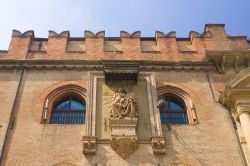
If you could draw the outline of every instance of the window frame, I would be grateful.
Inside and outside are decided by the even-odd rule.
[[[166,85],[164,85],[157,88],[157,92],[158,100],[164,98],[164,96],[170,96],[177,99],[181,102],[185,109],[188,122],[187,124],[197,124],[199,123],[197,117],[195,107],[193,101],[194,97],[196,99],[190,90],[181,85],[173,83],[162,83]],[[161,117],[158,118],[161,122]],[[159,116],[160,116],[160,110],[159,111]],[[189,96],[192,95],[192,98]],[[184,88],[185,90],[185,91],[183,90]],[[159,107],[158,108],[159,110]]]
[[[66,81],[64,82],[60,82],[53,85],[46,90],[42,93],[40,98],[39,101],[42,101],[42,108],[43,110],[41,116],[41,123],[45,124],[58,125],[71,125],[71,124],[75,125],[77,124],[72,123],[64,124],[57,124],[51,123],[52,112],[54,104],[59,102],[62,98],[64,98],[68,96],[73,96],[79,100],[82,102],[80,103],[85,103],[85,107],[84,118],[83,123],[77,125],[82,125],[88,123],[88,105],[87,96],[86,83],[81,81]]]

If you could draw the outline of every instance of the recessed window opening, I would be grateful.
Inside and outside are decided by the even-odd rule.
[[[85,123],[85,118],[86,106],[85,101],[84,101],[79,98],[75,96],[67,96],[60,99],[53,104],[52,109],[51,123],[54,124],[81,124]]]
[[[185,105],[183,101],[177,97],[176,97],[169,95],[164,95],[162,99],[161,98],[162,103],[160,107],[160,113],[161,123],[164,124],[188,124],[188,120],[186,110]]]

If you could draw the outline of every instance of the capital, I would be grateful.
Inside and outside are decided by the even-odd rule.
[[[237,111],[233,112],[233,116],[235,119],[235,120],[239,121],[239,116],[243,113],[249,113],[250,115],[250,104],[239,104],[241,105],[237,105],[236,110]]]

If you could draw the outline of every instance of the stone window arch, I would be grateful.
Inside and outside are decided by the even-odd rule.
[[[196,114],[194,105],[192,100],[187,92],[177,87],[169,85],[165,85],[158,88],[157,87],[158,97],[158,107],[160,112],[161,119],[166,118],[170,118],[168,119],[164,119],[166,120],[161,122],[165,123],[176,124],[197,124],[198,120]],[[170,111],[168,112],[166,114],[166,111]],[[163,116],[165,116],[165,117],[161,117]],[[164,113],[165,110],[165,115]],[[172,113],[172,118],[171,116]]]
[[[71,82],[67,84],[67,81],[63,83],[59,83],[48,88],[42,95],[43,102],[43,106],[42,119],[41,118],[42,123],[63,124],[81,124],[85,123],[87,108],[87,102],[85,85],[80,82],[74,83],[76,82]]]

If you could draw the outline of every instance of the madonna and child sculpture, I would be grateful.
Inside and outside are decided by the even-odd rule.
[[[133,97],[133,95],[124,88],[119,88],[117,92],[115,93],[113,102],[111,105],[110,113],[110,117],[114,118],[118,118],[120,119],[126,117],[128,117],[133,118],[138,117],[138,106]]]

